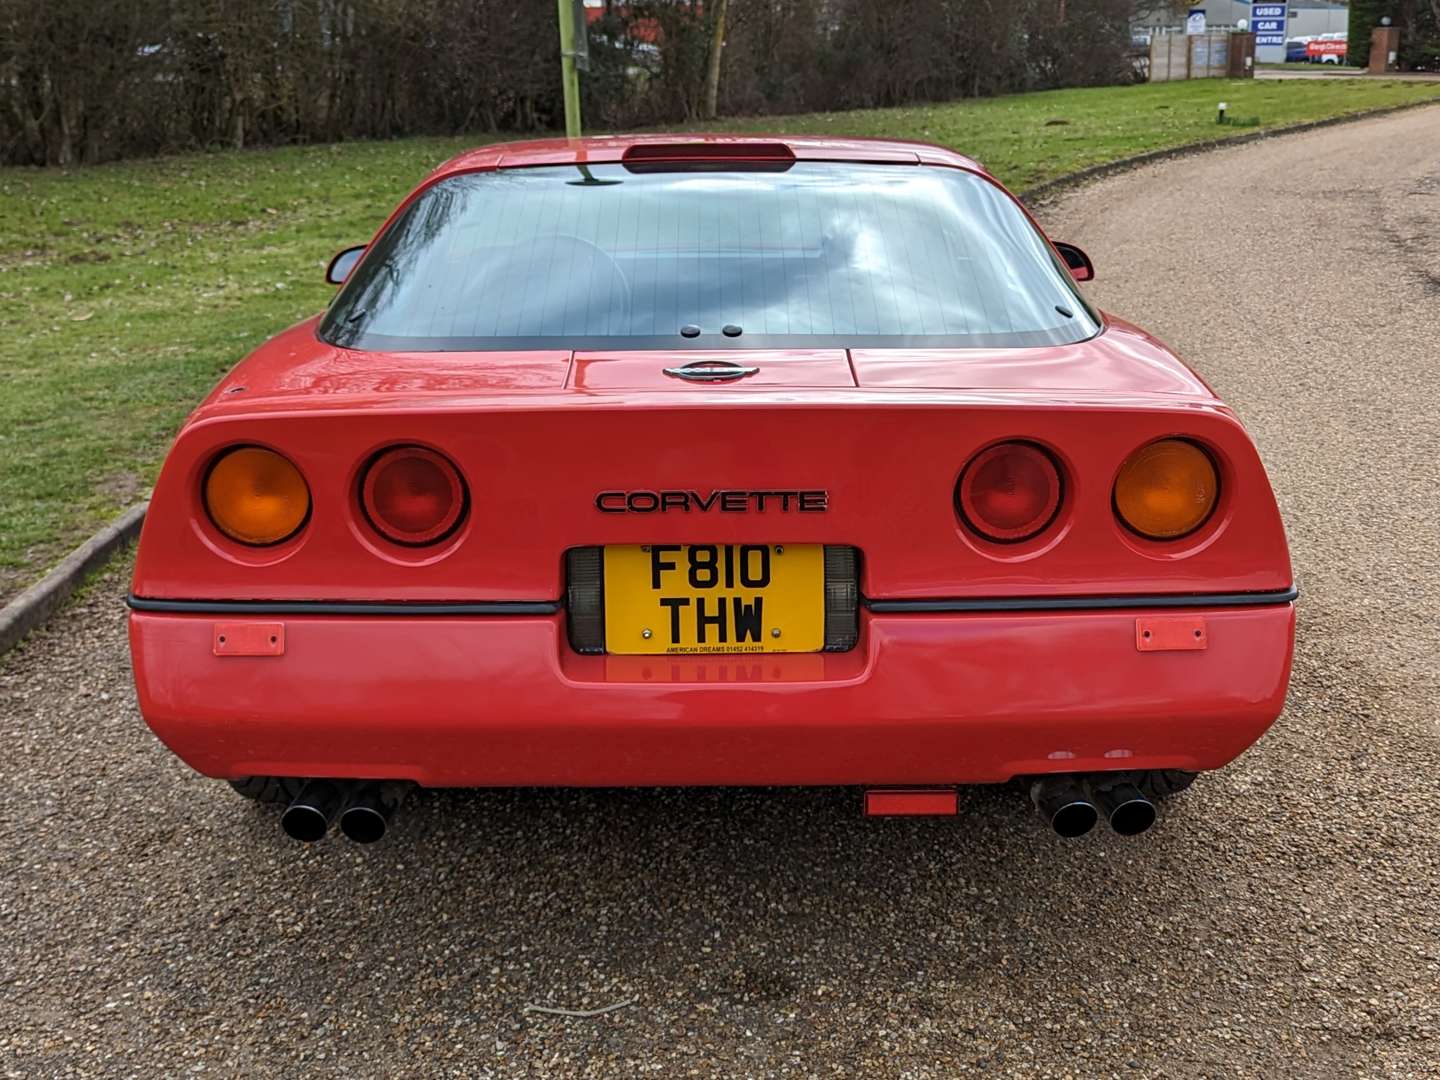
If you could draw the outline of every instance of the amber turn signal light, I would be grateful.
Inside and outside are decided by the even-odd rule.
[[[210,468],[204,483],[204,505],[211,520],[224,535],[245,544],[259,546],[278,543],[292,536],[304,525],[310,511],[310,493],[298,469],[280,453],[256,446],[245,446],[223,452]]]
[[[377,532],[394,543],[411,546],[420,546],[438,542],[451,534],[458,525],[465,509],[466,489],[455,465],[438,453],[421,447],[405,446],[385,450],[371,463],[361,482],[361,501],[366,516]]]
[[[1123,465],[1115,482],[1114,505],[1116,513],[1125,525],[1143,537],[1160,540],[1176,539],[1194,532],[1209,518],[1216,504],[1218,495],[1218,474],[1211,456],[1194,443],[1182,439],[1170,438],[1150,443],[1132,454]]]
[[[956,498],[962,518],[974,532],[991,541],[1012,543],[1029,539],[1044,530],[1055,517],[1061,498],[1061,481],[1058,469],[1050,455],[1036,445],[1023,442],[1007,442],[988,447],[973,458],[960,477]]]

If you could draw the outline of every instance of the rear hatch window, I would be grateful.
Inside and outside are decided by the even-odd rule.
[[[323,339],[349,348],[420,351],[555,348],[664,349],[924,347],[1021,347],[1072,343],[1094,336],[1100,325],[1043,238],[1011,198],[989,181],[962,170],[934,166],[798,161],[780,170],[703,167],[634,171],[621,164],[518,168],[453,176],[428,187],[402,212],[363,259],[322,322]]]

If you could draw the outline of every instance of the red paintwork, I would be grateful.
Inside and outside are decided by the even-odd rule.
[[[225,380],[183,429],[161,474],[137,562],[136,594],[161,598],[527,600],[560,598],[563,551],[579,544],[754,541],[851,543],[864,552],[863,588],[872,598],[1249,591],[1284,589],[1292,582],[1281,522],[1252,443],[1231,412],[1156,343],[1119,323],[1082,346],[941,354],[856,351],[847,366],[839,352],[726,353],[734,363],[762,361],[760,375],[725,385],[680,384],[660,368],[701,358],[698,353],[532,354],[415,354],[404,359],[352,352],[317,343],[306,323],[271,342]],[[1028,438],[1049,446],[1067,471],[1067,496],[1055,527],[1036,543],[997,547],[974,540],[957,522],[950,498],[963,464],[989,442]],[[433,549],[402,549],[376,538],[355,512],[359,467],[381,447],[419,441],[444,452],[465,474],[475,507],[454,538]],[[1143,443],[1173,433],[1199,438],[1213,450],[1222,470],[1222,506],[1198,536],[1172,544],[1141,543],[1117,524],[1110,506],[1110,483],[1124,458]],[[256,442],[283,451],[309,480],[315,507],[299,537],[272,549],[245,549],[224,540],[205,521],[198,502],[199,478],[216,451],[237,442]],[[824,515],[600,515],[591,505],[596,492],[619,487],[693,488],[829,488],[831,509]]]
[[[211,618],[132,613],[130,631],[145,718],[167,744],[198,770],[216,776],[287,774],[411,779],[430,786],[744,784],[916,784],[998,782],[1019,774],[1150,768],[1211,769],[1227,763],[1263,732],[1282,706],[1289,669],[1293,608],[1204,609],[1212,640],[1206,652],[1139,653],[1134,644],[1135,612],[1085,612],[1055,614],[867,615],[859,645],[849,653],[768,657],[652,658],[614,670],[608,657],[577,656],[567,646],[562,617],[440,618],[288,617],[285,658],[219,659],[210,655]]]
[[[228,374],[184,425],[161,472],[141,540],[133,588],[137,597],[203,600],[563,600],[563,552],[574,545],[660,542],[852,543],[862,551],[862,594],[871,599],[1205,594],[1285,590],[1293,582],[1283,528],[1255,447],[1230,409],[1158,340],[1110,317],[1101,335],[1075,346],[1010,350],[727,350],[713,357],[761,367],[758,375],[725,385],[681,384],[659,370],[712,355],[679,351],[366,354],[318,342],[313,319],[281,333]],[[430,785],[776,783],[929,784],[1004,780],[1021,773],[1222,766],[1262,733],[1282,706],[1294,634],[1292,604],[1186,611],[1205,626],[1205,649],[1142,651],[1136,618],[1172,618],[1168,611],[862,615],[860,646],[845,654],[697,659],[577,656],[567,645],[563,616],[256,616],[256,623],[283,625],[284,656],[216,656],[216,623],[236,623],[235,615],[132,613],[131,634],[141,711],[160,737],[195,768],[215,776],[270,774],[409,778]],[[212,529],[199,506],[200,477],[218,449],[240,442],[273,446],[302,469],[314,498],[310,521],[297,537],[273,548],[243,548]],[[1115,522],[1109,491],[1122,460],[1145,442],[1174,434],[1203,442],[1220,466],[1221,503],[1197,535],[1171,543],[1142,542]],[[380,448],[415,442],[439,450],[464,473],[473,504],[459,531],[433,548],[402,548],[377,537],[358,510],[359,470]],[[951,498],[964,463],[990,443],[1011,438],[1044,444],[1063,468],[1066,495],[1054,523],[1036,539],[1009,546],[980,541],[959,522]],[[597,491],[624,488],[828,489],[830,511],[818,514],[599,514],[592,503]],[[616,161],[630,145],[675,142],[675,135],[488,146],[447,163],[424,183],[458,172],[573,160]],[[881,141],[782,138],[796,155],[984,170],[941,148]],[[707,138],[712,146],[757,141],[740,136]]]
[[[794,349],[781,352],[756,350],[693,350],[657,363],[666,354],[650,351],[597,353],[577,351],[567,384],[572,389],[586,391],[644,390],[676,392],[684,385],[663,373],[664,366],[718,361],[741,366],[758,366],[760,371],[724,386],[724,393],[781,387],[798,388],[855,387],[856,382],[846,350],[840,349],[824,350]]]

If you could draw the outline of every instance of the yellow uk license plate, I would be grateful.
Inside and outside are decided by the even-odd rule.
[[[613,654],[668,654],[818,652],[824,645],[825,600],[823,544],[763,545],[718,544],[714,545],[607,545],[604,550],[604,596],[606,651]]]

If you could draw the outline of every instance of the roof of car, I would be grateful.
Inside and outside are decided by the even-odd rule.
[[[717,155],[715,160],[723,160],[722,148],[731,147],[741,156],[747,149],[787,147],[797,160],[818,160],[946,165],[984,172],[984,167],[974,160],[942,146],[904,140],[763,134],[715,133],[656,133],[629,135],[601,135],[575,139],[556,138],[488,144],[463,153],[438,166],[431,178],[455,173],[511,167],[619,162],[631,148],[705,147],[706,156]]]

